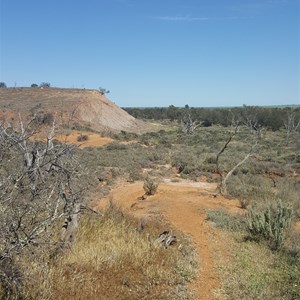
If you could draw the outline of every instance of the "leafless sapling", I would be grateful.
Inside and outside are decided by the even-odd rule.
[[[232,140],[238,133],[239,128],[239,124],[235,122],[234,127],[234,129],[230,132],[228,137],[221,149],[218,153],[216,159],[216,170],[220,177],[220,182],[218,187],[219,191],[222,195],[226,196],[228,195],[227,186],[227,182],[230,177],[238,167],[239,167],[244,163],[251,157],[253,153],[253,149],[257,146],[257,142],[254,143],[244,158],[237,163],[225,174],[220,165],[220,158],[223,153],[224,153],[228,146],[232,141]]]

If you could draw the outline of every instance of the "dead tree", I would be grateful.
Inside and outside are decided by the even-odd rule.
[[[295,133],[300,129],[300,119],[297,120],[296,115],[294,111],[290,110],[289,112],[288,110],[287,118],[284,122],[284,126],[286,131],[286,144],[290,143],[289,142],[290,136]]]
[[[255,134],[256,133],[259,138],[261,137],[263,129],[263,127],[259,122],[257,109],[256,107],[252,107],[244,106],[242,111],[241,113],[242,121],[245,126],[249,128],[251,134]]]
[[[235,170],[248,160],[252,155],[253,153],[253,149],[256,147],[257,143],[256,141],[250,150],[244,158],[236,164],[234,166],[229,172],[225,175],[220,166],[220,158],[228,146],[231,142],[234,136],[238,133],[239,125],[236,123],[233,131],[230,132],[228,138],[225,143],[221,149],[218,153],[216,159],[216,170],[220,177],[220,182],[218,187],[219,191],[222,195],[226,196],[228,195],[227,188],[227,182],[228,180]]]
[[[8,298],[14,293],[20,293],[22,286],[22,267],[18,265],[19,258],[25,255],[39,256],[40,252],[49,255],[58,247],[62,248],[72,242],[78,222],[79,207],[82,202],[82,195],[76,184],[75,150],[73,146],[53,142],[55,127],[55,120],[45,143],[30,141],[29,138],[34,131],[26,129],[20,117],[20,130],[18,131],[0,124],[0,283],[4,288]],[[59,240],[57,232],[59,227],[64,229]]]
[[[190,114],[186,114],[181,121],[181,126],[182,130],[185,134],[192,135],[196,129],[197,127],[201,126],[203,122],[199,122],[195,121],[192,119]]]

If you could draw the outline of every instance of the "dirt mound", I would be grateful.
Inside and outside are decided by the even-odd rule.
[[[51,116],[56,114],[56,118],[60,124],[69,126],[86,127],[98,131],[118,131],[143,132],[150,128],[144,122],[137,120],[119,107],[107,98],[97,90],[68,89],[52,88],[6,88],[0,90],[0,119],[15,124],[18,120],[18,114],[21,113],[23,119],[29,120],[35,116],[39,116],[39,122],[44,124],[51,123]]]

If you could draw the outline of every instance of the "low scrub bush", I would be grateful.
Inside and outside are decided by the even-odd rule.
[[[54,120],[54,116],[50,113],[38,112],[32,116],[32,122],[35,126],[46,125],[52,125]]]
[[[115,142],[108,144],[106,147],[107,150],[126,150],[127,146],[123,144],[119,144],[118,142]]]
[[[300,219],[300,203],[299,199],[300,191],[300,180],[296,178],[280,178],[277,182],[277,197],[282,199],[286,199],[285,201],[289,202],[288,203],[293,209],[294,216],[296,219]]]
[[[220,276],[223,283],[220,293],[224,296],[224,299],[236,300],[245,299],[262,299],[266,300],[281,299],[291,300],[296,299],[300,299],[300,257],[289,257],[280,251],[273,251],[261,243],[257,243],[249,240],[241,242],[241,235],[235,234],[235,240],[231,243],[232,254],[234,258],[231,264],[222,267]]]
[[[113,138],[117,140],[123,141],[127,141],[134,140],[139,137],[138,136],[136,133],[127,132],[122,130],[120,133],[116,133],[112,135]]]
[[[275,197],[274,192],[272,189],[272,181],[264,176],[248,174],[237,174],[239,175],[234,175],[229,178],[227,186],[227,189],[230,195],[239,199],[244,199],[241,201],[250,201],[256,204],[262,205],[267,202],[269,204],[269,199]]]
[[[241,231],[245,229],[246,227],[246,220],[244,216],[242,215],[234,215],[227,212],[221,209],[216,209],[218,210],[208,210],[207,213],[207,220],[213,222],[216,227],[222,228],[231,231]]]
[[[80,142],[87,141],[88,139],[88,135],[85,135],[81,134],[77,137],[77,141]]]
[[[239,201],[240,202],[240,206],[242,209],[246,209],[249,205],[251,201],[249,198],[240,198]]]
[[[272,249],[278,250],[282,247],[287,229],[290,227],[292,218],[292,209],[288,207],[284,207],[280,201],[276,206],[269,207],[262,212],[258,212],[253,209],[249,209],[249,216],[247,224],[247,229],[249,233],[251,238],[259,240],[263,239],[267,241]]]
[[[143,178],[143,177],[139,169],[138,168],[134,168],[130,170],[129,171],[129,175],[128,180],[132,182],[139,181],[137,180],[142,180]]]
[[[144,181],[143,189],[144,189],[146,195],[154,195],[156,192],[158,188],[159,182],[158,184],[157,180],[151,177],[147,176]]]

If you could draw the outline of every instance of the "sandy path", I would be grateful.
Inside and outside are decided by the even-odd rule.
[[[220,196],[216,196],[211,192],[215,190],[215,185],[207,183],[192,184],[188,182],[185,183],[181,181],[177,184],[166,181],[160,185],[158,191],[154,196],[151,196],[144,200],[139,199],[144,193],[141,182],[125,185],[117,188],[106,198],[101,200],[98,206],[99,208],[107,205],[108,199],[112,199],[122,207],[139,217],[162,215],[170,224],[191,237],[199,256],[200,267],[200,271],[196,278],[190,285],[191,290],[193,291],[197,300],[205,300],[216,299],[215,292],[221,285],[215,269],[218,264],[227,260],[229,256],[228,244],[226,240],[226,236],[219,230],[211,226],[206,219],[206,209],[215,209],[222,208],[232,212],[240,212],[239,204],[237,200],[228,200]]]

